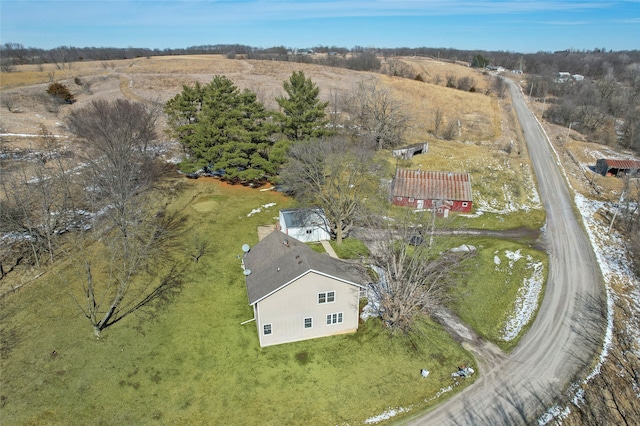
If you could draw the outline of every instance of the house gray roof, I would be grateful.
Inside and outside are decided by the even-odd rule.
[[[287,228],[300,228],[312,226],[327,227],[326,218],[323,208],[312,207],[310,208],[300,208],[282,209],[281,212]]]
[[[325,254],[317,253],[305,244],[279,231],[274,231],[254,246],[244,256],[245,269],[252,272],[246,276],[246,284],[249,302],[252,305],[275,291],[308,272],[313,271],[330,276],[354,285],[361,286],[365,283],[363,274],[359,273],[356,266],[331,257]]]

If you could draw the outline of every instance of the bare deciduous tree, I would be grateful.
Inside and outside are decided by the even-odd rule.
[[[457,279],[456,268],[463,260],[471,256],[472,252],[456,252],[448,251],[441,253],[421,235],[418,230],[430,228],[428,217],[422,213],[415,215],[409,211],[399,220],[390,221],[385,219],[370,227],[381,229],[381,235],[371,251],[373,262],[379,269],[382,276],[370,287],[377,305],[378,313],[387,327],[394,331],[405,333],[413,331],[421,319],[430,314],[447,299],[451,286],[455,285]],[[432,236],[427,238],[432,241]]]
[[[321,140],[297,142],[289,149],[289,159],[281,173],[282,184],[297,200],[306,205],[323,208],[330,223],[329,231],[339,244],[361,217],[366,199],[376,193],[379,179],[378,174],[379,165],[374,161],[372,151],[362,147],[355,147],[342,137]]]
[[[414,72],[411,66],[405,62],[401,60],[395,59],[389,59],[382,68],[382,71],[386,74],[399,77],[413,79],[415,76]]]
[[[446,140],[454,140],[456,137],[460,132],[460,123],[458,119],[456,118],[452,118],[448,120],[448,123],[442,135],[442,137]]]
[[[438,107],[435,112],[434,115],[434,136],[437,137],[441,128],[443,119],[443,113],[442,109]]]
[[[346,104],[349,115],[347,126],[353,135],[374,149],[382,149],[396,146],[402,143],[404,133],[410,124],[410,119],[403,104],[399,100],[395,99],[389,91],[380,87],[374,82],[362,82],[348,98]]]
[[[13,232],[13,242],[9,245],[11,249],[6,256],[25,261],[40,268],[42,260],[53,262],[57,244],[56,235],[67,230],[70,219],[68,212],[72,203],[67,188],[69,176],[61,157],[59,141],[42,125],[36,146],[25,152],[25,158],[19,160],[10,172],[0,174],[0,185],[3,201],[0,207],[0,219],[2,232]]]
[[[149,145],[155,138],[155,112],[147,109],[144,105],[123,100],[113,102],[95,101],[88,106],[70,113],[69,125],[76,135],[85,142],[88,153],[86,160],[86,204],[93,207],[94,215],[91,231],[102,245],[103,261],[98,263],[83,243],[79,245],[84,264],[84,282],[81,296],[76,294],[76,302],[92,325],[97,336],[106,328],[180,285],[181,268],[172,264],[172,246],[177,244],[183,220],[179,215],[165,213],[166,207],[154,201],[162,197],[150,190],[158,188],[166,168],[156,158]]]
[[[496,94],[500,99],[504,98],[508,87],[502,76],[497,76],[496,78],[495,76],[493,87]]]

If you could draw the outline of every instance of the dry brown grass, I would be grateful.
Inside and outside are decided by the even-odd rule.
[[[442,112],[444,120],[442,127],[446,126],[450,120],[459,120],[461,125],[460,140],[484,140],[497,137],[497,102],[495,98],[479,93],[466,92],[438,85],[395,77],[380,76],[379,81],[390,88],[397,97],[402,100],[414,117],[414,127],[409,135],[413,142],[424,140],[434,128],[434,117],[438,108]]]
[[[461,64],[435,60],[435,59],[423,57],[411,57],[409,58],[403,58],[403,61],[410,64],[416,74],[419,74],[422,79],[427,82],[440,85],[445,85],[447,75],[457,76],[457,78],[468,77],[472,78],[475,82],[476,89],[480,92],[484,92],[489,88],[491,84],[486,75],[481,71]]]
[[[184,84],[208,83],[214,75],[226,75],[239,87],[254,90],[267,108],[278,109],[274,98],[283,94],[282,84],[294,71],[301,70],[320,87],[322,99],[328,100],[332,93],[344,93],[354,89],[362,81],[375,80],[393,92],[406,106],[413,119],[414,127],[408,133],[409,142],[425,140],[433,126],[433,115],[437,109],[442,109],[446,126],[446,120],[459,120],[461,125],[461,138],[465,140],[486,140],[499,136],[499,113],[496,100],[480,93],[468,93],[434,84],[364,72],[301,63],[237,59],[231,60],[219,55],[195,55],[191,56],[167,56],[108,61],[92,61],[72,63],[71,69],[57,70],[52,64],[19,66],[15,72],[0,74],[0,88],[3,96],[15,96],[21,112],[13,114],[5,111],[0,118],[0,127],[11,133],[34,133],[42,122],[55,133],[66,134],[62,121],[69,110],[81,107],[91,100],[125,98],[161,104],[180,92]],[[42,104],[41,96],[52,78],[68,86],[79,102],[71,106],[63,105],[56,111],[49,111]],[[419,58],[416,65],[432,74],[440,73],[442,69],[459,76],[472,75],[483,92],[486,87],[482,75],[466,67]],[[74,78],[80,78],[86,86],[75,85]]]

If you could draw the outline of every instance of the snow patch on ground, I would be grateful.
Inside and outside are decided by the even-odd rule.
[[[384,412],[378,415],[369,418],[364,421],[365,424],[373,424],[378,423],[382,421],[387,420],[399,414],[410,410],[402,407],[397,408],[390,408]]]
[[[267,203],[258,208],[252,209],[250,213],[247,214],[247,217],[251,217],[253,215],[261,212],[265,209],[272,207],[276,205],[276,203]]]
[[[561,420],[567,417],[570,413],[570,409],[567,407],[563,408],[557,405],[555,405],[547,410],[547,412],[541,416],[538,420],[538,425],[543,426],[547,424],[555,419]]]
[[[378,423],[391,418],[401,413],[411,411],[413,407],[398,407],[396,408],[390,408],[384,412],[378,415],[369,418],[364,421],[364,424],[373,424]],[[453,388],[462,382],[457,382],[454,384],[440,389],[436,394],[431,397],[424,400],[426,402],[430,402],[453,390]]]
[[[448,251],[456,253],[459,252],[463,252],[467,253],[476,251],[476,247],[472,245],[464,244],[463,244],[459,246],[451,249]]]
[[[501,260],[498,254],[495,254],[494,257],[494,263],[495,265],[499,265],[501,264]]]
[[[444,394],[452,391],[453,390],[453,386],[449,386],[445,388],[442,388],[432,397],[424,401],[428,402],[438,398]],[[456,383],[454,386],[455,386],[458,384]]]
[[[519,289],[514,306],[515,310],[506,322],[503,331],[503,340],[510,341],[517,337],[522,330],[531,320],[537,309],[538,305],[538,301],[542,290],[544,279],[542,262],[536,261],[527,255],[527,269],[532,269],[532,276],[524,279],[523,286]],[[510,260],[510,266],[522,257],[518,252],[510,252],[513,256]]]
[[[509,264],[509,268],[513,268],[514,264],[520,259],[523,257],[519,248],[516,252],[511,251],[507,250],[505,252],[505,256],[510,260]]]

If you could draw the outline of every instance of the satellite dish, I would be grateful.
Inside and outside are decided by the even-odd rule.
[[[246,253],[250,251],[250,246],[248,244],[244,244],[242,247],[243,252]]]
[[[251,270],[249,269],[245,269],[243,272],[243,273],[245,276],[249,276],[251,274]]]

